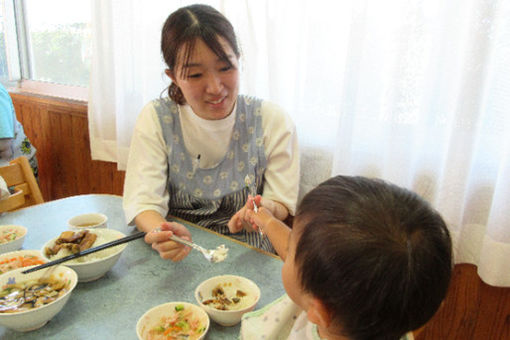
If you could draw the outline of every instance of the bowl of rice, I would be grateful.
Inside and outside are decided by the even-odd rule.
[[[16,225],[0,225],[0,254],[20,249],[24,242],[25,237],[27,233],[27,229],[25,227]]]
[[[210,323],[208,315],[199,306],[186,302],[169,302],[154,307],[147,311],[138,321],[136,327],[137,336],[141,340],[155,340],[178,339],[199,340],[204,338],[209,328]]]
[[[41,251],[45,259],[49,261],[55,260],[109,242],[127,236],[119,231],[112,229],[101,229],[95,228],[93,229],[86,229],[78,232],[70,231],[63,232],[61,235],[50,240],[44,245]],[[114,266],[119,259],[127,244],[125,243],[96,252],[71,260],[64,262],[64,265],[73,269],[78,275],[78,282],[87,282],[99,279]]]
[[[47,261],[39,250],[19,250],[6,253],[0,255],[0,275],[12,270],[20,268],[34,265],[38,265],[46,263]]]

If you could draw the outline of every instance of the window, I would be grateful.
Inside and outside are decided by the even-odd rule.
[[[90,8],[91,4],[90,0],[75,0],[71,1],[63,0],[0,0],[0,76],[3,82],[8,81],[20,81],[21,88],[30,91],[80,99],[86,99],[86,89],[89,81],[91,50]]]

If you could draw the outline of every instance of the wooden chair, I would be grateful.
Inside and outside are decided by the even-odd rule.
[[[0,174],[7,184],[8,187],[14,189],[14,193],[7,198],[0,200],[0,213],[19,209],[44,202],[39,186],[32,171],[32,169],[27,158],[22,156],[10,161],[10,165],[0,167]]]

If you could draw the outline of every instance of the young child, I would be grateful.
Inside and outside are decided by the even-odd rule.
[[[244,315],[241,330],[241,339],[398,339],[425,324],[436,312],[447,292],[452,270],[452,249],[450,235],[442,218],[429,204],[413,192],[383,181],[361,177],[337,176],[322,183],[305,196],[299,206],[291,229],[274,217],[263,206],[260,196],[254,198],[259,207],[258,212],[249,211],[246,218],[267,235],[283,260],[282,277],[286,295],[262,309]],[[249,208],[253,207],[253,198],[246,203]]]

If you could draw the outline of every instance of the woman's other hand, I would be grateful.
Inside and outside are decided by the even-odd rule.
[[[152,248],[158,252],[161,258],[170,260],[176,262],[183,260],[188,255],[191,250],[191,248],[170,240],[170,238],[173,234],[191,242],[191,235],[188,229],[181,224],[174,222],[163,222],[159,227],[148,233],[146,235],[144,239],[146,243],[151,244]]]
[[[254,199],[250,194],[244,206],[232,217],[228,223],[228,228],[231,233],[237,233],[245,229],[251,232],[256,231],[251,224],[247,214],[249,210],[253,211],[254,207],[253,205]],[[261,196],[257,194],[258,199],[256,200],[256,204],[260,204]]]

